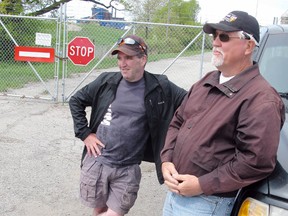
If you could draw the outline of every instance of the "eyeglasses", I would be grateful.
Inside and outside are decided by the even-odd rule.
[[[230,41],[230,38],[236,38],[244,40],[253,40],[255,43],[257,47],[259,45],[257,41],[253,38],[253,36],[243,31],[240,31],[241,35],[239,36],[229,36],[228,34],[222,33],[218,34],[216,33],[212,34],[213,38],[213,40],[216,40],[217,37],[219,37],[219,40],[222,42],[226,42]]]
[[[247,40],[250,40],[253,36],[243,31],[241,31],[241,36],[229,36],[228,34],[224,33],[216,34],[218,33],[213,33],[213,40],[217,40],[216,39],[218,36],[221,42],[226,42],[230,41],[230,38],[235,38]]]
[[[141,48],[145,55],[147,55],[146,48],[146,47],[142,45],[137,41],[131,38],[124,38],[126,39],[120,38],[117,43],[118,46],[120,46],[124,44],[129,45],[135,45],[135,44],[139,45],[140,49]]]
[[[226,42],[230,41],[231,38],[235,38],[242,39],[241,37],[237,36],[228,36],[230,35],[223,33],[219,33],[221,34],[214,33],[213,36],[213,40],[216,40],[217,37],[219,37],[219,40],[222,42]]]
[[[255,41],[256,46],[258,46],[258,42],[253,38],[253,36],[243,31],[241,31],[241,36],[229,36],[228,34],[224,33],[219,33],[221,34],[214,33],[212,34],[213,38],[213,40],[216,40],[217,37],[219,37],[219,40],[222,42],[226,42],[230,41],[231,38],[235,38],[247,40],[251,40]]]

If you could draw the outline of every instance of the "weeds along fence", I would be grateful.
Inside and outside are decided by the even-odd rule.
[[[105,71],[119,71],[117,64],[117,57],[111,55],[111,51],[117,46],[116,42],[120,38],[130,34],[135,34],[143,38],[148,45],[148,63],[145,70],[154,73],[165,74],[171,80],[183,88],[187,89],[203,75],[203,73],[210,70],[209,55],[209,51],[211,48],[211,39],[203,34],[202,30],[202,26],[190,26],[166,24],[138,22],[130,22],[110,20],[80,19],[71,19],[63,17],[54,18],[32,17],[0,15],[0,91],[1,96],[9,96],[67,102],[72,94],[77,90],[94,79],[101,73]],[[94,45],[94,59],[85,65],[76,64],[71,61],[68,54],[67,48],[70,42],[77,37],[83,37],[88,38]],[[15,60],[15,47],[19,46],[28,47],[37,47],[52,48],[56,51],[53,62],[25,61],[19,61]]]

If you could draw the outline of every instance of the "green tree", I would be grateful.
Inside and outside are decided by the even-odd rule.
[[[153,18],[153,22],[168,23],[187,25],[194,25],[198,23],[196,21],[200,8],[197,1],[195,0],[184,1],[182,0],[168,0],[167,4],[163,7],[155,12],[155,14]]]
[[[155,14],[157,10],[158,10],[162,7],[167,3],[167,0],[145,0],[135,1],[132,0],[128,1],[130,4],[129,11],[130,11],[133,18],[133,20],[138,21],[152,22],[154,14]]]
[[[200,10],[200,6],[196,0],[188,0],[190,1],[184,0],[141,0],[137,1],[131,0],[126,0],[125,3],[126,7],[131,13],[133,20],[138,21],[144,21],[162,23],[185,24],[191,25],[192,24],[196,24],[197,17]]]
[[[24,9],[23,10],[23,6],[21,0],[2,0],[0,4],[0,13],[4,14],[13,15],[17,15],[22,13]]]
[[[127,10],[130,11],[131,17],[132,15],[133,20],[138,21],[147,22],[151,22],[156,11],[160,9],[167,3],[167,0],[140,0],[136,1],[132,0],[126,0],[124,4],[125,5]]]

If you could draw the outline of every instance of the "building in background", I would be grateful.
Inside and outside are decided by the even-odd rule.
[[[113,22],[116,21],[124,21],[124,17],[113,17],[113,12],[109,12],[107,9],[99,7],[93,7],[92,9],[91,7],[92,13],[91,18],[94,19],[103,20],[107,20],[107,22],[103,21],[100,21],[100,26],[104,26],[111,27],[119,29],[124,29],[126,25],[125,24],[124,22]]]

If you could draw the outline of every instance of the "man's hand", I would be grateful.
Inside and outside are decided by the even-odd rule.
[[[196,196],[202,194],[203,192],[201,188],[197,177],[193,175],[189,175],[187,174],[183,175],[179,174],[175,168],[174,164],[170,162],[165,162],[163,163],[162,164],[162,170],[163,176],[165,181],[164,182],[170,191],[185,196]]]
[[[104,148],[105,148],[105,146],[96,136],[96,134],[91,134],[93,133],[89,134],[87,138],[84,141],[85,147],[86,145],[88,155],[91,156],[98,157],[96,156],[101,155],[101,149]]]
[[[162,165],[162,171],[164,179],[164,182],[166,186],[167,186],[169,190],[175,193],[179,193],[177,187],[179,183],[173,176],[178,174],[177,170],[175,168],[174,164],[170,162],[163,162]]]
[[[176,188],[179,193],[180,194],[184,196],[196,196],[202,194],[203,192],[200,186],[198,178],[196,176],[192,175],[185,174],[185,175],[184,175],[177,174],[173,175],[173,178],[179,182],[179,183]]]

